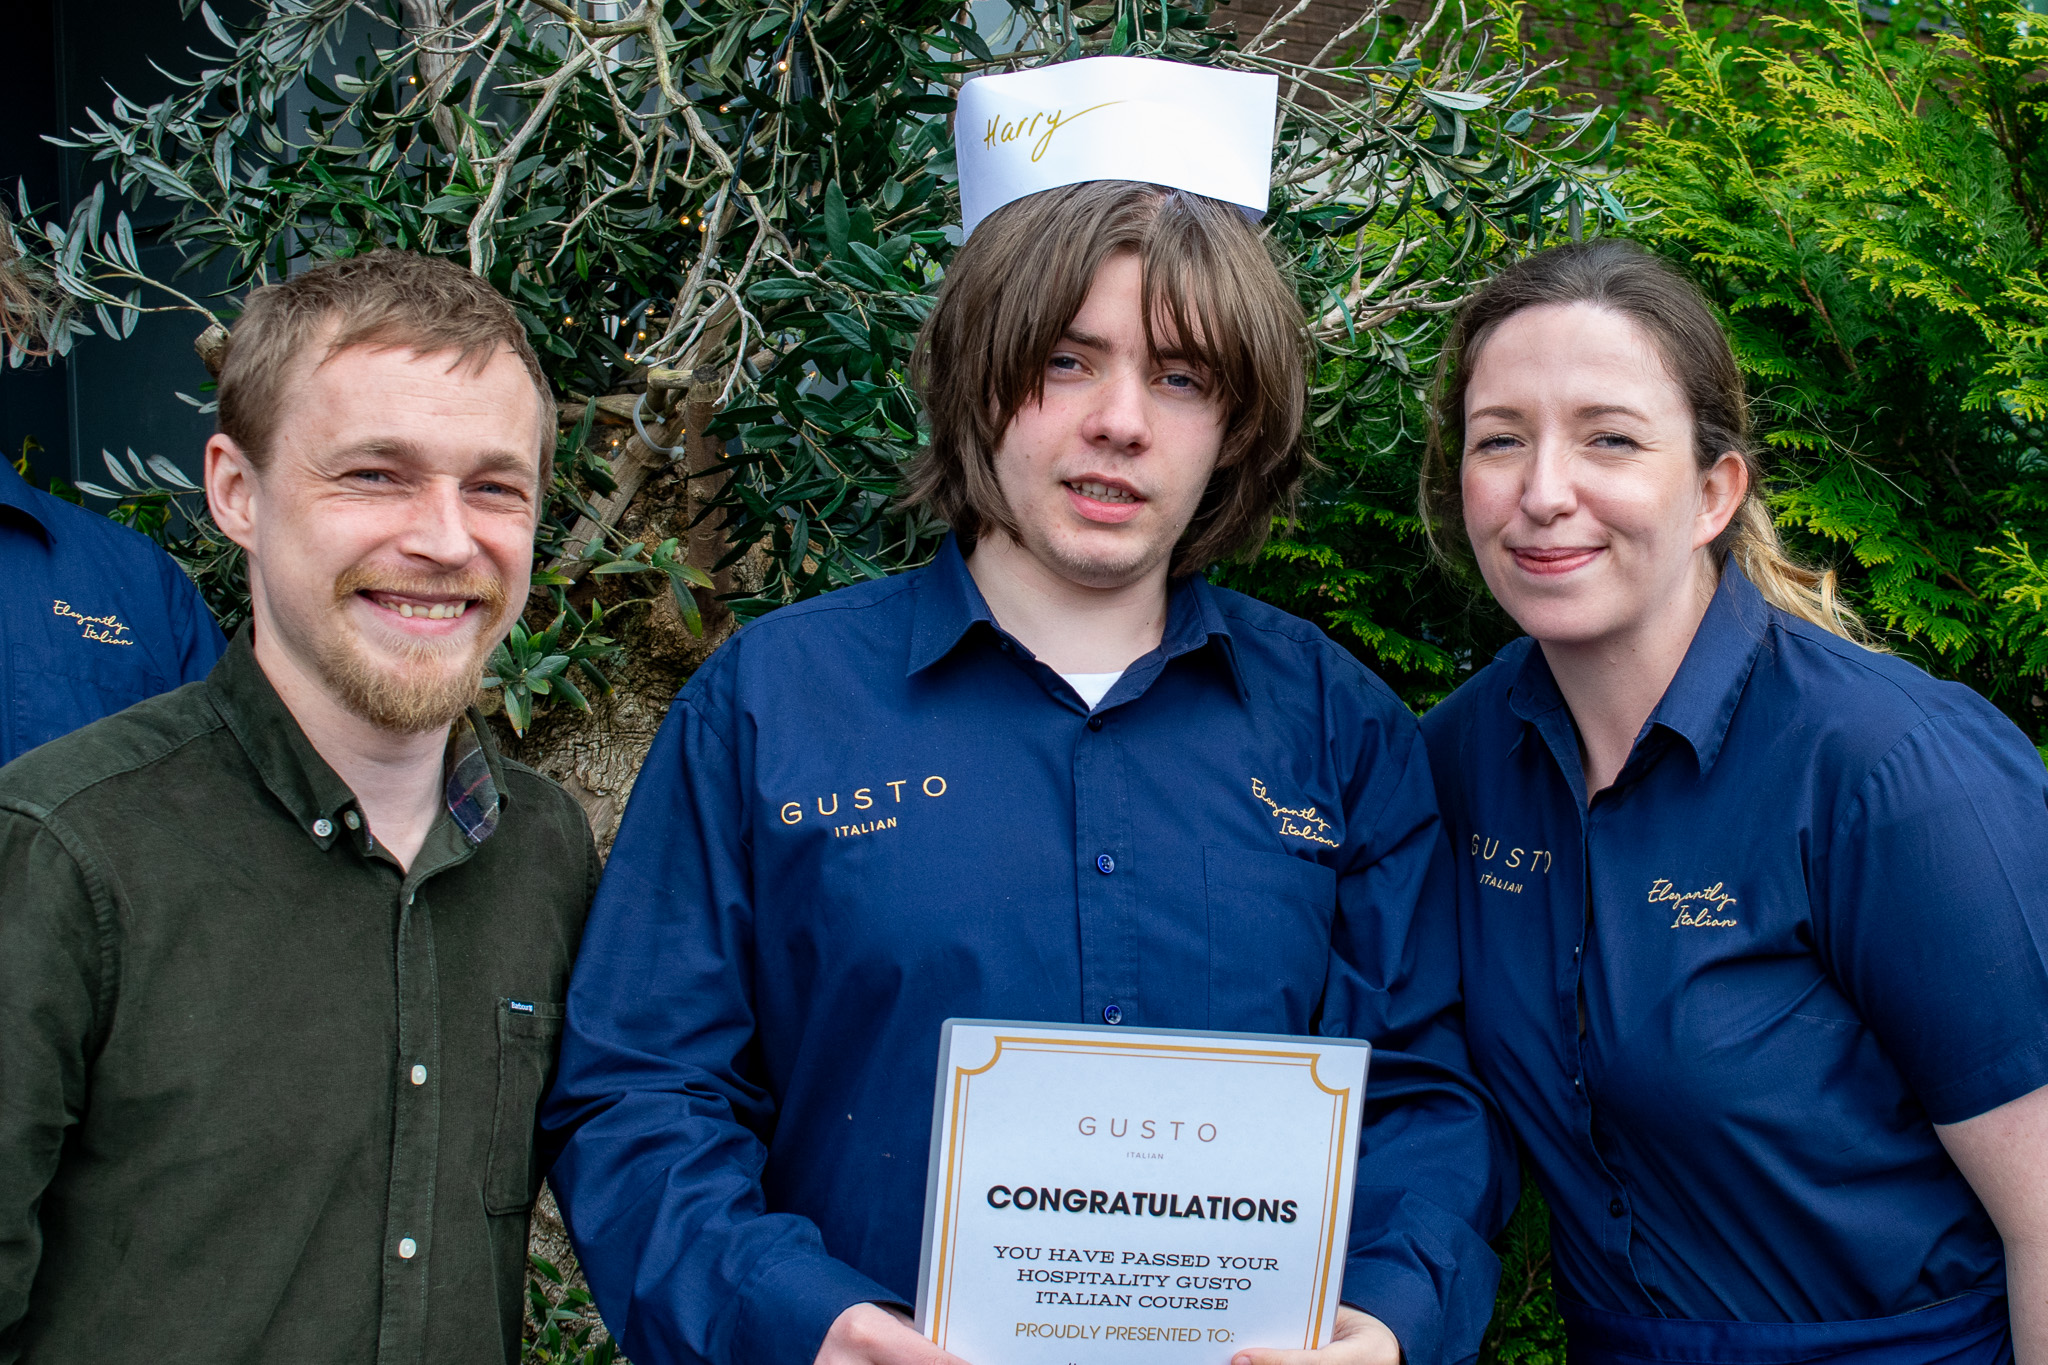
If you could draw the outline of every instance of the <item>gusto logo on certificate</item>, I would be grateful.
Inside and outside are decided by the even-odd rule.
[[[1350,1040],[952,1020],[942,1039],[919,1295],[919,1325],[939,1346],[970,1359],[1001,1359],[1008,1365],[1076,1365],[1146,1343],[1147,1359],[1214,1363],[1220,1347],[1312,1348],[1328,1342],[1339,1295],[1369,1047]]]

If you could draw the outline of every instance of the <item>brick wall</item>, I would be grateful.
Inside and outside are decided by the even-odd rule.
[[[1290,60],[1307,61],[1342,28],[1355,21],[1367,6],[1359,0],[1312,0],[1307,9],[1287,23],[1281,33],[1285,41],[1278,54]],[[1223,0],[1211,22],[1212,27],[1232,26],[1246,42],[1276,13],[1284,13],[1293,7],[1295,0]]]
[[[1629,26],[1633,6],[1616,1],[1604,7],[1609,11],[1605,23],[1581,25],[1577,31],[1571,25],[1547,24],[1525,11],[1524,30],[1545,61],[1562,60],[1565,68],[1552,78],[1565,95],[1601,95],[1600,75],[1608,44],[1602,40],[1603,31]],[[1286,42],[1277,54],[1292,60],[1308,62],[1335,34],[1356,20],[1369,7],[1366,0],[1310,0],[1309,5],[1278,32]],[[1296,0],[1222,0],[1210,22],[1213,27],[1232,27],[1247,41],[1276,13],[1285,14]],[[1418,17],[1428,11],[1420,0],[1394,0],[1393,12]],[[1483,8],[1479,0],[1466,0],[1468,12],[1477,15]],[[1451,22],[1449,13],[1440,23]]]

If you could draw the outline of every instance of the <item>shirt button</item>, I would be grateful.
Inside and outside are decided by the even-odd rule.
[[[427,1070],[424,1065],[416,1064],[411,1068],[410,1076],[411,1082],[416,1086],[423,1085],[427,1078]]]
[[[1105,1023],[1112,1025],[1120,1024],[1123,1017],[1123,1012],[1118,1004],[1110,1003],[1104,1007],[1102,1014]]]
[[[1610,1201],[1608,1208],[1611,1216],[1618,1218],[1623,1216],[1625,1212],[1625,1206],[1621,1198],[1617,1197]]]
[[[325,838],[333,834],[333,825],[326,817],[316,819],[311,828],[316,837]]]
[[[1103,722],[1100,717],[1090,717],[1087,723],[1087,727],[1090,731],[1099,732],[1102,728]]]
[[[407,1237],[400,1240],[398,1244],[398,1254],[401,1259],[410,1259],[414,1257],[417,1251],[417,1245],[413,1238]]]
[[[351,830],[358,830],[361,826],[362,821],[358,812],[351,810],[344,813],[343,822]]]
[[[1573,1084],[1575,1089],[1582,1089],[1582,1077],[1576,1075],[1573,1079]]]
[[[1582,950],[1580,946],[1574,946],[1573,951],[1573,955],[1575,959],[1580,958]]]
[[[1096,863],[1099,872],[1105,875],[1111,875],[1115,869],[1115,862],[1112,856],[1107,853],[1103,853],[1098,856]]]

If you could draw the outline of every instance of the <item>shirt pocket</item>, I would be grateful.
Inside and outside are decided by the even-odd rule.
[[[12,738],[15,754],[20,754],[168,689],[162,678],[144,664],[123,657],[89,658],[16,661],[9,687],[13,699]],[[114,646],[99,647],[112,655]]]
[[[1284,854],[1206,845],[1204,867],[1210,953],[1209,1020],[1211,1028],[1301,1034],[1310,1030],[1327,978],[1337,879],[1332,868]]]
[[[538,1109],[552,1076],[565,1019],[565,1006],[560,1003],[531,1003],[500,998],[497,1005],[499,1068],[496,1106],[485,1181],[486,1214],[522,1213],[530,1208],[538,1194],[540,1178],[533,1155]]]

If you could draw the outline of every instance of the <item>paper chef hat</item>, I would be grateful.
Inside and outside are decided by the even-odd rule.
[[[965,233],[971,234],[984,217],[1016,199],[1051,188],[1095,180],[1128,180],[1162,185],[1236,204],[1259,216],[1267,209],[1277,106],[1277,77],[1154,59],[1099,57],[972,79],[959,92],[955,131]]]

